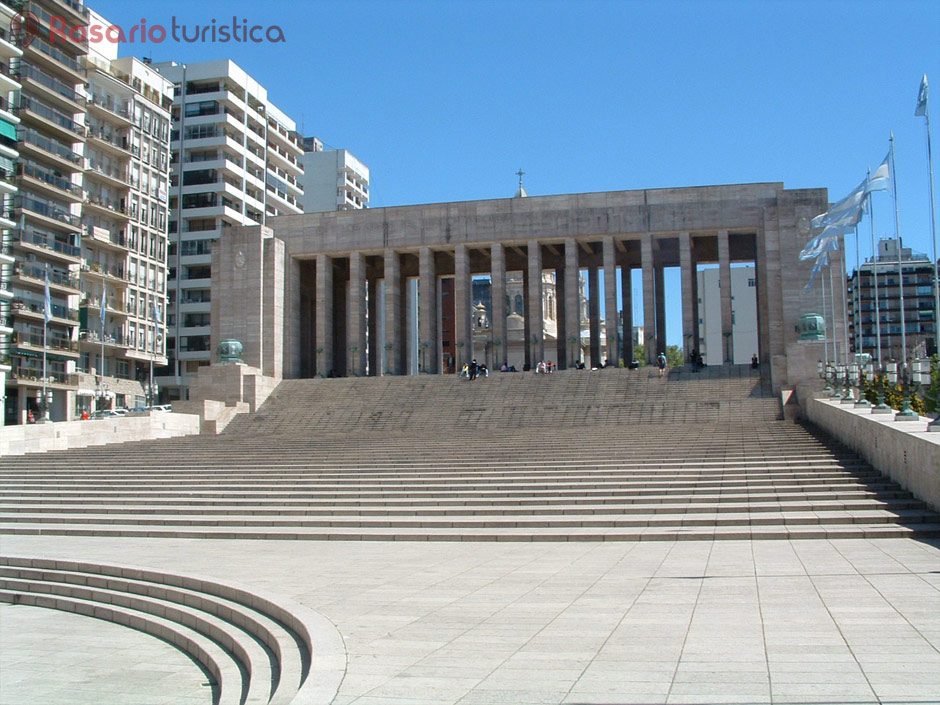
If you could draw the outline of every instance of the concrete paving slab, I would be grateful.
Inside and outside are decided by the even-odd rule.
[[[940,582],[940,541],[882,539],[609,544],[601,543],[470,543],[223,541],[136,538],[3,536],[3,554],[130,564],[232,582],[288,597],[332,621],[344,638],[348,669],[333,705],[469,705],[582,703],[829,702],[940,702]],[[48,630],[48,619],[61,626],[70,616],[33,609],[40,615],[4,632],[0,645],[1,704],[100,703],[123,697],[127,683],[139,689],[135,703],[191,703],[193,693],[210,702],[202,673],[182,655],[181,695],[168,699],[164,682],[177,675],[164,659],[130,649],[88,649],[86,662],[75,659],[76,649],[64,642],[34,640]],[[118,658],[131,660],[118,676],[94,677],[95,669]],[[60,663],[47,679],[35,664]],[[91,624],[94,631],[121,628],[73,616]],[[14,700],[6,700],[8,683],[17,688]]]

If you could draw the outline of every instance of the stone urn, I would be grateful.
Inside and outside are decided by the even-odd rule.
[[[225,339],[218,344],[217,351],[221,363],[234,363],[243,364],[241,357],[243,350],[243,345],[239,340],[233,339]]]
[[[799,340],[825,340],[826,336],[826,324],[824,318],[818,314],[814,313],[808,313],[801,316],[796,329],[799,334]]]

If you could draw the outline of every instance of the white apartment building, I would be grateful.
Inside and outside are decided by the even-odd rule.
[[[18,189],[15,178],[15,162],[19,155],[16,146],[16,128],[20,120],[12,111],[11,99],[20,88],[19,82],[12,76],[11,61],[22,56],[22,51],[14,42],[10,26],[15,10],[6,4],[0,4],[0,197],[3,203],[0,209],[0,413],[4,406],[7,376],[11,371],[10,345],[14,329],[11,307],[14,296],[11,286],[15,259],[13,248],[16,224],[13,218],[13,206]],[[5,413],[0,414],[0,426],[5,424]]]
[[[166,365],[163,313],[166,309],[166,269],[168,214],[170,109],[173,97],[173,84],[147,64],[135,58],[117,58],[117,44],[103,42],[90,44],[86,58],[86,125],[81,282],[77,413],[99,408],[140,406],[158,401],[156,391],[151,386],[153,367]],[[90,22],[107,26],[108,22],[91,11]]]
[[[157,381],[161,389],[161,400],[185,399],[199,367],[209,364],[215,351],[210,350],[211,244],[230,227],[262,224],[271,216],[302,213],[302,145],[294,122],[269,100],[265,88],[231,60],[222,60],[186,65],[171,61],[153,66],[175,85],[172,136],[172,175],[170,189],[170,243],[168,256],[167,365],[160,370]]]
[[[731,267],[732,334],[731,339],[732,359],[734,364],[750,364],[753,355],[758,354],[758,337],[756,283],[756,271],[753,265]],[[721,324],[721,299],[719,269],[715,267],[697,271],[698,287],[698,310],[700,337],[698,350],[702,355],[706,365],[722,365],[726,357]]]
[[[305,213],[313,212],[361,209],[369,206],[369,168],[346,149],[324,150],[322,141],[315,137],[306,137],[303,141],[304,152],[301,159],[305,171],[301,177],[304,193],[301,202]]]

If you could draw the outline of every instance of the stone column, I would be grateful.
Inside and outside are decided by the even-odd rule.
[[[529,240],[528,245],[528,269],[529,307],[527,311],[527,316],[530,320],[529,331],[530,339],[527,343],[531,350],[531,365],[535,365],[544,358],[543,294],[542,289],[542,267],[541,244],[536,240]]]
[[[565,241],[565,268],[564,297],[565,323],[564,330],[566,355],[563,364],[569,368],[573,368],[580,352],[580,325],[579,286],[579,256],[577,240],[568,237]]]
[[[589,344],[590,358],[590,366],[599,368],[602,363],[600,352],[600,298],[598,268],[593,265],[588,269],[589,307],[589,322],[590,340]]]
[[[623,343],[622,355],[625,366],[629,365],[634,356],[633,350],[634,350],[632,337],[633,319],[632,284],[632,270],[625,262],[621,269],[622,313],[623,327],[622,331]]]
[[[643,278],[644,328],[644,339],[643,341],[646,361],[649,365],[654,362],[656,358],[655,348],[656,344],[655,328],[656,324],[655,315],[656,308],[655,303],[654,268],[653,257],[653,237],[651,233],[646,233],[642,236],[641,245],[641,254]]]
[[[554,357],[559,369],[565,369],[565,363],[568,345],[566,341],[565,280],[565,271],[564,267],[559,267],[555,269],[555,311],[556,333],[556,346],[553,352]]]
[[[384,252],[385,309],[385,340],[384,344],[385,362],[385,372],[394,375],[399,375],[403,374],[402,365],[404,339],[402,333],[403,329],[402,312],[402,294],[400,260],[398,253],[389,249]]]
[[[333,366],[333,283],[332,260],[328,255],[319,254],[316,260],[316,331],[315,350],[316,372],[318,376],[325,377]]]
[[[718,234],[719,280],[721,303],[721,320],[722,342],[721,360],[726,364],[733,364],[733,311],[731,287],[731,279],[729,235],[727,230],[720,230]]]
[[[263,353],[262,368],[264,374],[280,380],[283,376],[285,349],[285,297],[288,293],[286,263],[286,249],[284,241],[273,237],[264,238],[263,258],[264,262],[264,276],[262,294],[262,349]]]
[[[458,374],[464,363],[469,363],[473,356],[472,351],[472,322],[471,311],[472,283],[469,252],[467,246],[462,244],[455,247],[454,307],[454,327],[456,342],[456,367]]]
[[[694,283],[695,273],[691,253],[691,237],[689,232],[680,232],[679,239],[681,283],[682,321],[683,343],[683,361],[689,361],[691,351],[697,347],[695,336],[694,318],[697,314],[697,302],[694,296]]]
[[[368,305],[367,327],[368,341],[368,371],[370,376],[377,376],[381,374],[380,365],[381,356],[380,351],[383,342],[379,340],[379,315],[378,304],[379,290],[378,281],[374,275],[367,277]]]
[[[494,243],[491,252],[491,289],[492,297],[491,325],[494,347],[494,366],[498,369],[508,361],[508,342],[506,324],[506,266],[504,246],[500,243]]]
[[[614,240],[612,236],[603,237],[603,261],[605,284],[605,316],[607,357],[611,365],[616,366],[621,356],[618,337],[619,318],[617,308],[616,252]]]
[[[654,257],[654,267],[656,302],[656,353],[665,352],[667,343],[666,326],[665,290],[664,277],[664,267],[661,256]]]
[[[289,289],[287,295],[287,309],[285,317],[286,325],[286,356],[284,372],[284,376],[288,378],[301,378],[302,372],[303,340],[301,334],[304,324],[302,324],[303,309],[301,288],[301,264],[299,260],[289,257],[287,274],[289,281]]]
[[[349,354],[349,374],[362,377],[365,373],[366,333],[366,293],[365,282],[366,270],[365,256],[360,252],[352,252],[349,259],[350,280],[348,309],[350,322],[347,345]]]
[[[422,247],[419,251],[419,355],[420,371],[436,375],[439,371],[440,347],[438,339],[438,326],[437,281],[434,251],[427,247]]]

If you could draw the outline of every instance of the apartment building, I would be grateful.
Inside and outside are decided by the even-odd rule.
[[[75,373],[79,359],[78,345],[81,251],[85,127],[84,122],[84,58],[88,51],[87,43],[71,42],[49,43],[51,17],[62,16],[71,24],[88,23],[88,11],[81,3],[50,0],[33,0],[22,3],[3,3],[34,17],[37,32],[13,38],[23,53],[9,58],[9,73],[19,85],[11,105],[17,117],[16,195],[8,202],[12,206],[14,266],[12,280],[12,333],[10,347],[11,370],[5,384],[5,423],[25,423],[30,413],[37,419],[44,400],[48,403],[52,420],[69,419],[78,385]],[[48,277],[52,313],[46,329],[46,367],[43,379],[44,289]],[[17,22],[22,33],[26,23]]]
[[[750,364],[753,355],[758,354],[758,334],[756,288],[756,271],[754,266],[731,266],[732,335],[728,337],[723,336],[721,321],[721,297],[720,274],[718,267],[701,269],[697,273],[699,330],[700,334],[698,349],[706,365],[719,365],[729,362],[736,364]]]
[[[159,370],[158,382],[164,400],[185,399],[198,367],[210,364],[210,320],[211,250],[213,241],[225,235],[227,227],[264,224],[269,217],[301,213],[303,147],[294,122],[269,100],[266,89],[233,61],[225,60],[185,65],[170,61],[153,66],[175,85],[172,134],[172,176],[170,190],[170,238],[168,267],[167,336],[167,365]]]
[[[0,48],[9,60],[5,74],[15,85],[0,84],[11,100],[13,115],[0,126],[0,157],[15,160],[15,194],[4,192],[3,222],[14,259],[11,281],[9,372],[5,385],[5,423],[26,423],[47,401],[51,420],[70,420],[86,410],[143,404],[148,397],[150,364],[164,364],[163,333],[157,320],[165,306],[165,269],[169,166],[169,114],[173,85],[140,60],[116,57],[116,45],[105,42],[89,45],[87,39],[49,42],[52,18],[63,18],[70,26],[109,23],[75,0],[32,0],[22,3],[3,1],[2,16],[29,15],[30,23],[16,21],[22,32],[9,47]],[[52,316],[46,324],[45,289],[48,280]],[[15,128],[15,143],[10,137],[10,124]]]
[[[902,247],[899,272],[898,239],[890,238],[879,240],[876,255],[865,262],[848,280],[848,296],[850,335],[855,353],[869,353],[877,361],[879,340],[879,327],[876,317],[876,309],[880,320],[880,347],[883,360],[902,360],[901,286],[899,281],[903,278],[905,340],[908,356],[934,354],[935,350],[935,335],[937,316],[933,285],[934,279],[934,266],[927,255]],[[875,282],[877,276],[877,309]]]
[[[13,205],[18,190],[15,177],[15,163],[18,156],[16,145],[16,130],[20,118],[13,112],[11,100],[21,88],[19,82],[12,76],[11,61],[22,56],[22,51],[16,44],[11,34],[11,22],[16,11],[7,4],[0,4],[0,196],[2,203],[0,210],[0,410],[4,409],[7,377],[12,370],[10,354],[11,340],[14,329],[11,306],[14,296],[11,283],[15,260],[13,250],[16,223],[13,218]],[[5,424],[5,415],[0,412],[0,426]]]
[[[304,172],[301,178],[304,193],[301,201],[304,212],[314,212],[368,208],[369,198],[369,168],[346,149],[325,150],[322,141],[316,137],[305,137],[303,141],[303,153],[301,161],[304,167]]]
[[[78,384],[76,412],[109,406],[138,406],[157,402],[159,392],[152,383],[152,369],[166,365],[165,334],[162,322],[166,304],[170,113],[174,85],[146,63],[132,57],[118,58],[115,43],[92,44],[86,57],[85,146],[84,196],[82,216]],[[106,21],[91,12],[91,22],[107,25]]]

